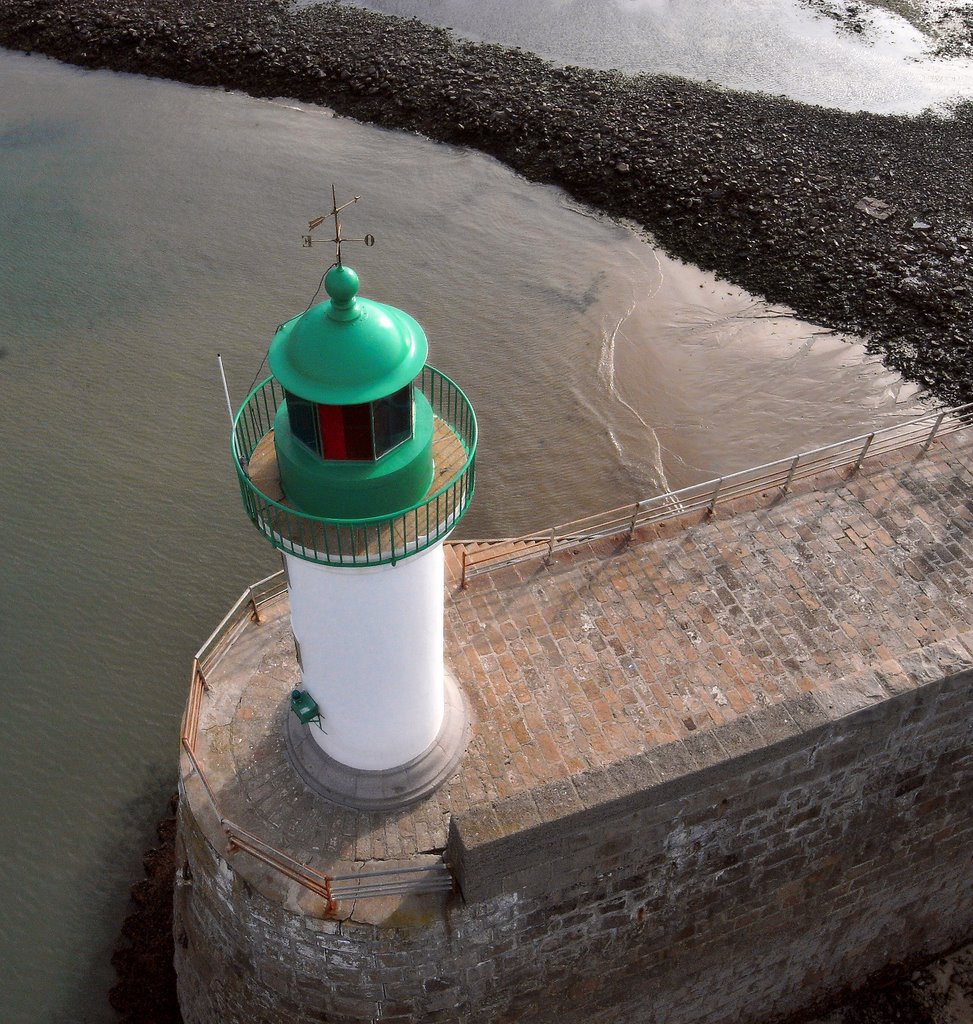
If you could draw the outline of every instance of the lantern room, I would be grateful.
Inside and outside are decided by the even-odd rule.
[[[359,279],[352,269],[338,263],[324,278],[329,299],[281,326],[271,344],[268,358],[272,373],[283,389],[284,399],[274,419],[274,440],[282,490],[290,502],[306,513],[340,519],[359,519],[383,516],[416,503],[428,490],[433,478],[433,414],[427,398],[413,384],[424,366],[428,347],[423,329],[412,317],[399,309],[358,296]]]

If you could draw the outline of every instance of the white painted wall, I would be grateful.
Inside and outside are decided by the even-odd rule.
[[[292,625],[301,650],[304,686],[320,707],[325,734],[312,725],[310,733],[328,755],[353,768],[376,770],[397,767],[421,753],[438,735],[444,712],[443,622],[444,556],[442,541],[421,553],[402,559],[393,566],[342,568],[325,566],[287,555]]]

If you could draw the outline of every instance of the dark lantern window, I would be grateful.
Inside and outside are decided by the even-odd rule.
[[[413,399],[411,383],[392,395],[372,402],[348,405],[329,405],[311,402],[289,392],[285,393],[291,432],[312,451],[327,460],[359,461],[373,461],[397,447],[413,435]]]

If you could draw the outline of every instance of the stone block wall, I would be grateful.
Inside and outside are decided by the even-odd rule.
[[[863,982],[886,965],[939,952],[973,933],[973,748],[971,742],[973,639],[942,642],[795,700],[759,707],[731,723],[605,769],[454,817],[447,852],[462,893],[442,903],[418,896],[380,925],[325,922],[312,906],[272,904],[229,867],[205,836],[191,794],[184,794],[179,833],[190,878],[177,881],[176,930],[180,996],[187,1024],[419,1021],[714,1024],[764,1021],[789,1014]]]

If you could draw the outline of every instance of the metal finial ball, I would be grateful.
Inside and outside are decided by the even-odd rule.
[[[326,291],[334,303],[340,307],[345,307],[351,304],[359,290],[359,278],[355,271],[349,267],[340,264],[331,268],[326,275],[324,283]]]

